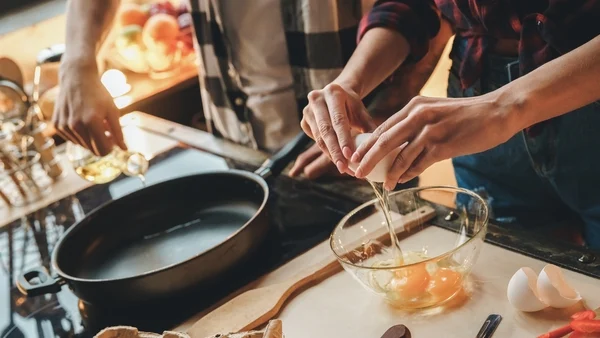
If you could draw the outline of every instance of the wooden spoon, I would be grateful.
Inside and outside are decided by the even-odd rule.
[[[225,334],[250,330],[260,326],[276,316],[287,299],[298,289],[326,277],[339,271],[341,267],[335,256],[331,256],[319,263],[303,271],[287,281],[247,291],[239,295],[208,314],[199,320],[187,331],[192,338],[203,338],[213,336],[217,334]],[[433,208],[426,206],[402,216],[402,223],[395,222],[395,228],[403,227],[406,234],[412,229],[432,219],[436,214]],[[375,234],[376,238],[390,237],[387,229],[379,228]],[[362,247],[362,240],[360,243],[350,244],[349,247]]]

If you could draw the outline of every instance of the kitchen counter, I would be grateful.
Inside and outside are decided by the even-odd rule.
[[[468,293],[445,306],[429,311],[407,313],[387,307],[379,297],[370,294],[347,273],[343,271],[302,289],[290,298],[276,318],[283,319],[284,333],[290,337],[376,337],[373,331],[378,330],[380,336],[388,327],[403,323],[423,337],[445,337],[474,337],[488,315],[494,313],[499,313],[506,318],[498,331],[497,337],[533,337],[567,323],[570,313],[582,310],[584,306],[593,309],[600,308],[600,295],[597,291],[600,280],[600,262],[597,258],[600,253],[548,239],[533,233],[504,228],[494,224],[489,224],[485,243],[468,285]],[[515,311],[508,303],[505,295],[508,281],[519,268],[527,266],[539,272],[545,264],[554,264],[565,269],[565,275],[572,285],[582,292],[584,301],[568,309],[547,309],[539,313],[528,314]],[[298,271],[319,263],[327,256],[332,256],[329,241],[324,241],[306,253],[278,269],[263,276],[176,327],[177,331],[187,332],[200,318],[236,296],[248,290],[265,287],[282,282],[294,277]],[[442,244],[452,240],[451,223],[439,217],[432,221],[433,226],[409,236],[406,240],[422,240],[426,237],[436,238]],[[449,209],[440,205],[441,215]],[[433,245],[435,240],[425,241]],[[357,326],[350,323],[362,323]]]
[[[506,292],[509,279],[520,267],[527,266],[538,272],[544,267],[545,262],[486,243],[482,248],[471,274],[465,282],[465,292],[459,294],[448,303],[435,308],[418,311],[403,311],[386,305],[380,297],[367,291],[346,271],[341,271],[305,288],[290,298],[276,317],[282,321],[284,335],[289,338],[306,338],[345,337],[352,338],[379,337],[390,327],[400,324],[406,325],[414,337],[434,337],[455,338],[478,337],[478,332],[488,316],[495,313],[503,317],[493,337],[504,338],[531,338],[567,324],[571,314],[583,310],[585,306],[594,310],[600,306],[599,280],[569,271],[564,272],[566,280],[581,293],[585,300],[567,309],[555,309],[549,308],[533,313],[523,313],[514,309],[507,301]],[[262,287],[286,280],[298,269],[316,264],[328,255],[332,255],[329,248],[329,243],[325,242],[278,270],[261,278],[252,286]],[[410,246],[419,243],[427,243],[431,245],[447,243],[454,240],[454,234],[442,228],[433,226],[420,231],[402,240],[401,244]],[[183,331],[187,331],[199,316],[177,328]],[[200,335],[192,338],[204,338]]]
[[[151,157],[159,157],[162,152],[179,144],[185,144],[189,147],[196,148],[208,153],[233,160],[239,163],[244,163],[248,171],[257,168],[268,156],[264,153],[222,140],[202,131],[141,113],[135,112],[122,117],[122,123],[133,144],[131,148],[140,150]],[[487,237],[489,245],[521,254],[533,259],[551,263],[594,278],[600,278],[600,259],[597,259],[598,253],[582,248],[544,238],[540,235],[490,224]],[[291,179],[287,177],[278,183],[279,189],[285,189],[296,186],[294,190],[300,187],[305,191],[310,191],[327,200],[328,206],[338,214],[334,218],[338,219],[355,207],[373,197],[370,186],[364,182],[351,179],[325,179],[314,182],[309,182],[302,179]],[[90,184],[78,178],[73,171],[68,169],[68,175],[55,185],[53,194],[45,199],[26,208],[15,209],[6,214],[6,208],[0,209],[0,229],[15,220],[33,213],[91,186]],[[301,267],[305,267],[314,258],[301,256],[276,270],[242,287],[217,303],[221,303],[239,292],[259,286],[269,285],[288,278]],[[210,309],[197,314],[184,322],[176,328],[184,331]],[[128,132],[128,128],[140,129],[154,136],[142,137],[137,132]],[[319,255],[327,253],[327,245],[322,244],[314,249]],[[107,197],[86,194],[85,191],[77,195],[94,199]],[[436,224],[440,229],[445,227],[444,220],[437,220]],[[81,201],[90,208],[94,205],[93,201]],[[67,170],[68,162],[63,162]],[[440,200],[440,205],[447,202]]]

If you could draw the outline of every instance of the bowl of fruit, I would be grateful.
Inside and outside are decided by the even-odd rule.
[[[121,5],[117,13],[113,37],[112,50],[108,55],[110,61],[121,67],[134,72],[148,74],[152,76],[161,77],[172,74],[186,65],[193,64],[195,58],[193,43],[192,16],[185,1],[178,2],[164,0],[156,2],[128,2]]]

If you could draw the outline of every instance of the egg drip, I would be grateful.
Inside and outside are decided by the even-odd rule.
[[[393,226],[390,213],[390,209],[389,192],[385,189],[384,189],[382,184],[378,183],[368,180],[374,190],[384,215],[384,220],[388,230],[390,238],[391,247],[393,251],[395,264],[398,265],[403,265],[403,257],[402,250],[400,246],[396,235]]]
[[[381,184],[368,180],[374,190],[384,215],[384,222],[388,229],[390,238],[391,256],[384,247],[381,253],[373,257],[374,261],[371,267],[384,269],[371,271],[368,278],[371,286],[377,292],[385,294],[386,298],[392,305],[400,307],[426,307],[447,300],[460,291],[462,287],[463,274],[457,268],[461,265],[448,259],[430,262],[425,247],[421,252],[411,251],[404,252],[401,248],[391,219],[389,193]]]
[[[404,252],[401,248],[391,219],[389,193],[382,185],[395,159],[405,146],[404,144],[384,157],[365,178],[371,184],[384,215],[384,221],[389,231],[391,254],[378,243],[371,243],[380,247],[380,253],[372,257],[374,261],[371,267],[380,269],[369,271],[368,282],[376,292],[385,294],[387,300],[395,306],[410,308],[416,308],[430,306],[449,299],[461,290],[463,282],[463,274],[460,270],[460,264],[448,259],[441,261],[430,261],[425,248],[420,252],[412,251]],[[355,148],[368,139],[369,132],[355,136]],[[350,163],[349,167],[353,170],[357,169],[359,163]]]

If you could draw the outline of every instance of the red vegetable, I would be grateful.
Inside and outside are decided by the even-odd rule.
[[[584,333],[575,331],[568,336],[570,338],[600,338],[600,333]]]
[[[549,332],[542,335],[538,336],[538,338],[558,338],[563,337],[572,332],[573,328],[569,325],[564,325],[566,326],[561,327]]]
[[[155,3],[150,6],[149,15],[152,16],[161,13],[167,14],[176,17],[177,15],[177,10],[170,1],[163,1],[161,2]]]
[[[187,13],[189,12],[189,8],[187,2],[188,1],[181,1],[177,9],[177,15],[179,16],[182,14]]]
[[[590,320],[595,318],[596,317],[596,313],[594,311],[590,310],[586,310],[586,311],[577,312],[570,317],[574,320]]]
[[[576,320],[572,321],[570,325],[572,329],[579,332],[588,333],[600,333],[600,320],[585,319],[583,320]]]
[[[180,41],[185,45],[191,48],[193,48],[193,36],[189,35],[184,35],[186,36],[180,36],[178,37],[178,41]]]

